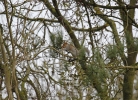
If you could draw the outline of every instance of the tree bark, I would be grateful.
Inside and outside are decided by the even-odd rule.
[[[133,21],[132,20],[134,19],[135,9],[129,9],[131,10],[125,9],[120,9],[120,15],[123,22],[124,31],[126,40],[127,50],[127,61],[126,59],[127,63],[123,65],[127,66],[128,64],[128,66],[135,65],[136,61],[136,58],[137,54],[136,49],[134,43],[134,39],[133,35],[132,26]],[[123,99],[126,100],[132,100],[133,98],[133,86],[135,74],[135,69],[126,69],[124,76],[123,92]],[[135,6],[137,1],[138,0],[130,0],[130,4],[128,5]],[[125,5],[122,0],[118,0],[118,4],[121,6],[125,6]]]

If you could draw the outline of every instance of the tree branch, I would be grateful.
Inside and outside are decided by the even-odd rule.
[[[45,5],[50,11],[58,20],[63,27],[65,27],[65,28],[72,40],[72,41],[74,44],[76,48],[80,49],[80,45],[71,27],[68,21],[63,17],[58,8],[55,2],[56,2],[56,0],[54,1],[53,2],[55,8],[53,8],[51,4],[50,4],[48,0],[45,0],[43,1]]]
[[[109,6],[105,5],[107,6],[97,4],[93,1],[95,0],[92,1],[94,2],[89,1],[91,2],[83,0],[82,0],[75,0],[75,1],[80,3],[81,4],[86,4],[88,8],[89,7],[92,7],[90,6],[97,7],[108,9],[112,9],[116,10],[121,9],[133,9],[138,8],[138,5],[132,5],[134,6],[130,5],[127,5],[127,4],[123,6]]]
[[[115,39],[115,41],[119,48],[123,47],[122,46],[121,43],[117,30],[116,25],[113,20],[110,19],[106,16],[101,16],[99,15],[99,17],[103,19],[103,20],[109,24],[112,29],[113,34]],[[126,58],[125,54],[124,54],[121,52],[120,51],[120,56],[125,66],[126,62]],[[99,14],[103,14],[98,7],[95,7],[94,9],[98,15]]]

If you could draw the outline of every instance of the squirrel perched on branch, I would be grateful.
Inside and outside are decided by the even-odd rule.
[[[72,56],[76,58],[79,54],[79,52],[76,47],[75,47],[72,45],[65,42],[64,44],[63,42],[62,49],[72,54]]]
[[[73,59],[73,61],[77,59],[79,55],[80,58],[80,54],[81,56],[83,52],[84,56],[86,53],[88,57],[89,56],[89,52],[88,48],[82,48],[79,50],[74,46],[73,45],[66,42],[64,44],[63,42],[62,49],[64,50],[70,53],[71,53],[71,55],[76,59]],[[84,52],[81,51],[85,50],[84,51]]]

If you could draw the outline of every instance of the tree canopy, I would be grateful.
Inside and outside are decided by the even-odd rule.
[[[138,38],[137,32],[138,28],[137,10],[138,6],[137,0],[61,0],[15,0],[17,1],[9,0],[1,0],[0,3],[0,71],[0,91],[1,89],[0,98],[2,100],[73,100],[137,100],[138,98],[137,84],[138,84],[137,66]],[[63,47],[63,43],[68,43],[68,47]],[[77,51],[77,56],[75,56],[75,51]]]

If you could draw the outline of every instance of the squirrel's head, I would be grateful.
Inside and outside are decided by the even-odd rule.
[[[66,42],[64,42],[61,47],[63,48],[67,48],[65,47],[69,44]]]

